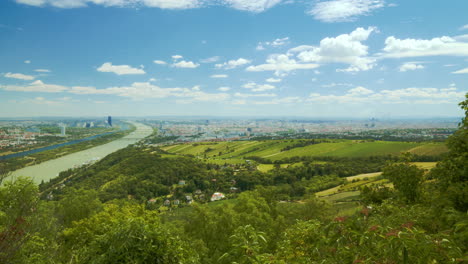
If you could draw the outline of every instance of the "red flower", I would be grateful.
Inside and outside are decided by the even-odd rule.
[[[344,222],[346,219],[346,217],[336,217],[334,220],[334,221],[339,222]]]

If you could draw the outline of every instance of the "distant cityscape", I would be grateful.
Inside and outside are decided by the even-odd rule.
[[[67,137],[77,134],[82,134],[87,135],[101,129],[112,127],[112,117],[109,116],[105,119],[62,119],[58,120],[44,119],[16,120],[0,120],[0,150],[5,149],[9,149],[13,150],[18,149],[33,147],[42,143],[53,141],[54,138],[66,140]],[[79,128],[84,129],[83,131],[77,133]],[[67,134],[70,130],[76,133]]]

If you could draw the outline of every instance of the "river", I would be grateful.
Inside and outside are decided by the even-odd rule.
[[[150,127],[140,123],[130,122],[136,127],[135,131],[124,137],[102,145],[78,152],[63,156],[59,158],[43,162],[39,164],[30,166],[14,171],[10,177],[25,176],[30,176],[36,183],[40,183],[43,179],[46,183],[50,179],[56,177],[61,172],[82,164],[94,159],[100,159],[110,154],[131,144],[133,144],[150,135],[154,130]]]

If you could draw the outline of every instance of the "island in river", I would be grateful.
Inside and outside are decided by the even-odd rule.
[[[135,131],[124,137],[113,141],[109,143],[64,156],[59,158],[43,162],[39,164],[26,167],[12,172],[10,177],[6,180],[13,178],[11,177],[26,176],[31,177],[36,183],[40,183],[42,181],[47,181],[57,176],[61,172],[86,163],[90,161],[96,160],[104,157],[111,153],[123,148],[131,144],[133,144],[152,134],[153,129],[150,127],[140,123],[130,122],[136,127]]]

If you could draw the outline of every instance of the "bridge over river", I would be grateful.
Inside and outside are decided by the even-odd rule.
[[[35,165],[27,167],[14,171],[10,177],[27,176],[33,178],[36,183],[40,183],[42,180],[46,181],[57,176],[61,172],[82,164],[94,159],[100,159],[118,150],[126,147],[131,144],[133,144],[150,135],[153,131],[151,127],[139,123],[131,122],[136,127],[135,131],[124,137],[102,145],[78,152],[67,155]]]

